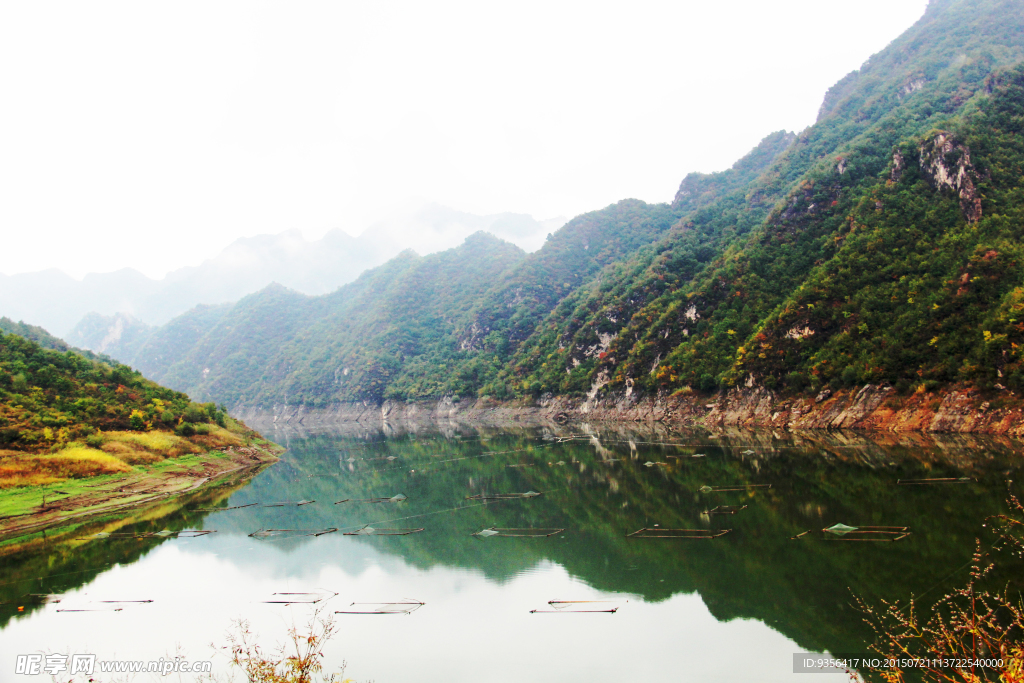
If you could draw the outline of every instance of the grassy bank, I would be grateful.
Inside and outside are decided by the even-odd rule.
[[[206,453],[211,450],[245,446],[244,435],[218,426],[209,426],[203,434],[187,438],[164,430],[148,432],[119,431],[97,432],[84,440],[70,443],[54,453],[38,454],[0,450],[0,489],[40,486],[107,475],[125,474],[133,471],[133,467],[141,465],[153,465],[185,455]]]
[[[224,426],[207,425],[188,437],[164,429],[145,432],[121,431],[97,432],[83,441],[76,441],[53,453],[32,453],[0,450],[0,537],[9,537],[102,512],[134,505],[194,489],[227,472],[252,467],[274,460],[281,449],[238,422],[227,419]]]

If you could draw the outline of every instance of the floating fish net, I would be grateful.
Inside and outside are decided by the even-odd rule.
[[[692,539],[714,539],[729,533],[731,529],[718,530],[696,529],[673,529],[657,527],[653,528],[643,528],[627,535],[627,538],[669,538]]]
[[[830,527],[823,529],[827,540],[844,541],[860,541],[893,542],[903,539],[910,535],[909,527],[893,526],[867,526],[855,527],[839,523]]]
[[[149,538],[191,538],[203,536],[216,532],[216,530],[190,530],[172,531],[167,529],[156,532],[146,532],[142,533],[128,532],[99,532],[86,537],[82,540],[93,539],[118,538],[136,538],[140,539]]]
[[[258,505],[258,503],[249,503],[249,504],[226,507],[195,508],[195,511],[206,512],[216,512],[247,508]]]
[[[365,526],[356,530],[344,533],[344,535],[355,536],[355,535],[364,536],[376,535],[377,536],[403,536],[424,531],[424,528],[374,528],[369,526]]]
[[[266,604],[315,604],[337,595],[337,593],[331,592],[277,592],[272,594],[271,599],[261,601]]]
[[[714,487],[705,485],[697,489],[702,493],[726,492],[731,491],[745,491],[751,489],[768,489],[773,486],[770,484],[740,484],[736,485]]]
[[[710,515],[721,514],[735,514],[740,511],[747,508],[747,505],[736,506],[726,505],[721,505],[705,512]]]
[[[425,604],[423,601],[409,601],[382,603],[351,603],[348,610],[336,610],[334,614],[382,615],[380,614],[410,614],[417,610]]]
[[[319,536],[331,533],[337,532],[339,528],[326,528],[322,529],[261,529],[249,534],[249,537],[258,538],[289,537]]]
[[[403,494],[398,494],[391,497],[382,497],[362,499],[345,499],[337,501],[333,504],[339,504],[348,502],[361,503],[398,503],[407,500],[407,496]]]
[[[566,531],[562,528],[501,528],[491,527],[472,534],[473,536],[482,537],[491,537],[495,536],[512,537],[535,538],[549,537]]]
[[[467,496],[465,500],[480,500],[484,501],[489,500],[504,500],[521,499],[537,497],[543,494],[531,490],[527,492],[523,493],[491,494],[478,494],[471,496]]]
[[[552,614],[579,613],[607,613],[612,614],[617,612],[618,608],[617,606],[609,609],[564,609],[542,610],[535,609],[530,611],[531,614],[542,613]]]

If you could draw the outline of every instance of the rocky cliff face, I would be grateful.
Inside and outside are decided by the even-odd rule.
[[[277,405],[266,408],[236,406],[231,413],[248,422],[270,422],[308,426],[345,422],[372,424],[447,420],[505,423],[532,420],[565,421],[579,419],[616,422],[659,422],[716,428],[753,427],[811,430],[849,429],[898,432],[971,433],[1024,437],[1024,400],[1011,392],[1003,392],[995,400],[970,387],[900,396],[892,387],[869,384],[855,390],[825,391],[812,398],[784,398],[762,387],[738,388],[709,397],[690,394],[672,397],[640,397],[630,392],[598,398],[591,396],[580,399],[546,397],[532,403],[518,402],[501,403],[490,399],[460,401],[449,397],[436,401],[365,403],[345,403],[323,409],[310,409],[300,406]]]
[[[920,146],[920,165],[925,176],[936,190],[950,190],[959,197],[961,210],[969,223],[977,222],[982,216],[982,206],[980,197],[976,187],[977,173],[971,160],[969,147],[958,141],[949,132],[939,132]],[[897,165],[894,158],[894,170]]]
[[[901,396],[891,387],[868,384],[858,389],[830,392],[824,391],[814,398],[783,398],[761,387],[739,388],[717,395],[710,400],[688,396],[630,401],[623,397],[601,401],[588,407],[587,415],[589,419],[680,421],[710,427],[768,427],[794,429],[855,429],[877,431],[967,432],[1016,436],[1024,435],[1024,401],[1006,391],[995,401],[970,387]],[[567,417],[582,411],[566,402],[552,401],[549,411],[556,408]]]

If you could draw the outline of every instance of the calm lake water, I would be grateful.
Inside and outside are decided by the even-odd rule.
[[[794,652],[866,652],[871,635],[852,603],[855,595],[871,600],[933,599],[964,580],[976,537],[989,544],[983,518],[1004,510],[1007,484],[1022,464],[1020,443],[966,437],[683,431],[582,424],[558,428],[356,427],[310,433],[265,424],[256,427],[289,449],[282,459],[242,485],[225,486],[124,519],[92,523],[71,535],[36,541],[0,557],[0,681],[50,681],[50,677],[13,674],[18,653],[96,654],[99,660],[212,659],[216,674],[230,673],[226,645],[238,619],[246,619],[265,647],[284,642],[289,627],[305,625],[316,608],[338,620],[338,632],[325,649],[329,670],[347,661],[347,676],[359,681],[845,681],[843,674],[793,674]],[[894,542],[851,539],[896,538],[899,534],[833,536],[821,530],[834,524],[908,528],[911,534]],[[163,530],[216,530],[198,538],[131,537]],[[970,477],[963,483],[900,485],[899,479]],[[120,675],[96,680],[193,680],[191,676]],[[473,533],[491,529],[526,529],[483,538]],[[385,529],[421,529],[406,535],[378,535]],[[490,496],[531,492],[537,496],[493,500]],[[377,533],[344,536],[368,525]],[[552,535],[507,538],[508,533]],[[211,512],[201,508],[250,506]]]

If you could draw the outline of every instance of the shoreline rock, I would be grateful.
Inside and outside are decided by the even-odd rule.
[[[933,392],[922,392],[901,396],[890,386],[869,384],[859,388],[825,391],[817,396],[781,396],[763,387],[737,388],[711,395],[640,396],[633,392],[581,398],[545,396],[532,401],[520,400],[503,402],[488,398],[460,400],[449,397],[431,400],[340,403],[318,409],[300,405],[234,406],[230,414],[246,422],[294,423],[309,426],[342,422],[370,424],[446,420],[497,424],[530,421],[564,422],[571,420],[622,422],[663,422],[696,427],[764,427],[803,430],[848,429],[874,431],[990,434],[1015,437],[1024,435],[1024,401],[1010,391],[992,397],[973,387],[955,387]]]

